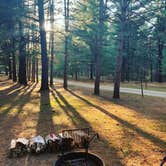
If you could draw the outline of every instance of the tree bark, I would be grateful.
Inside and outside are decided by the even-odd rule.
[[[114,87],[114,91],[113,98],[118,99],[120,98],[120,88],[121,74],[122,59],[121,51],[119,49],[119,53],[117,54],[119,54],[117,58],[116,73],[115,74]],[[118,47],[121,47],[121,43],[120,46]]]
[[[13,64],[12,65],[12,70],[13,76],[12,79],[13,77],[13,82],[16,82],[17,81],[16,68],[16,62],[15,53],[16,52],[12,51],[12,60]]]
[[[163,82],[163,78],[161,77],[163,77],[162,72],[163,72],[162,67],[162,61],[163,57],[162,53],[163,49],[163,45],[160,39],[158,39],[158,81],[159,83]]]
[[[94,68],[92,62],[90,65],[90,80],[93,80],[93,72]]]
[[[68,79],[67,76],[68,71],[67,73],[68,67],[68,35],[67,37],[68,33],[67,35],[69,28],[69,0],[64,0],[64,4],[65,18],[65,34],[66,32],[65,37],[65,45],[64,60],[64,81],[63,85],[64,89],[67,89],[68,85],[67,80]]]
[[[38,84],[38,58],[36,58],[36,81]]]
[[[150,81],[153,82],[153,66],[152,53],[151,39],[150,37],[149,42],[149,46],[150,54],[149,52],[150,65]]]
[[[28,67],[28,72],[27,70],[28,74],[27,73],[28,76],[28,81],[32,80],[31,79],[31,60],[32,62],[31,57],[28,57],[28,65],[27,63]]]
[[[5,69],[5,75],[8,76],[8,68],[6,64]]]
[[[77,82],[78,78],[78,73],[79,72],[75,71],[75,79]]]
[[[25,43],[24,38],[22,32],[21,33],[21,34],[19,46],[19,71],[18,78],[19,76],[18,82],[21,84],[25,85],[27,84],[26,73],[26,64],[25,49]],[[22,31],[22,26],[21,24],[23,23],[20,23],[20,31]]]
[[[10,54],[10,52],[8,57],[8,61],[9,75],[9,79],[12,79],[12,58]]]
[[[35,82],[35,70],[36,72],[35,65],[36,67],[35,61],[35,57],[33,57],[32,60],[32,80],[31,78],[32,82]]]
[[[50,69],[50,86],[53,86],[53,69],[54,55],[54,31],[53,33],[54,29],[54,0],[52,0],[51,3],[50,11],[51,19],[51,34],[50,32],[51,36],[50,34],[51,44],[51,54]]]
[[[26,85],[27,84],[26,75],[26,59],[24,55],[22,54],[25,54],[21,51],[19,55],[19,72],[18,77],[19,75],[19,80],[18,80],[20,84]]]
[[[120,98],[120,86],[121,76],[121,72],[123,60],[124,49],[125,31],[126,14],[127,6],[127,1],[125,0],[121,0],[120,5],[121,5],[121,9],[120,22],[119,26],[120,30],[119,35],[119,44],[117,60],[116,70],[115,72],[114,89],[113,98],[118,99]]]
[[[42,70],[41,82],[41,86],[40,90],[42,91],[47,90],[49,89],[48,84],[48,60],[47,53],[46,38],[46,33],[44,27],[44,1],[42,0],[38,0],[38,9],[39,19],[40,35],[40,40],[41,50],[41,54]]]
[[[95,62],[95,66],[96,64],[95,69],[96,70],[95,73],[96,73],[95,78],[95,82],[94,93],[95,95],[99,95],[100,93],[100,84],[101,68],[101,61],[102,47],[103,37],[102,39],[103,31],[104,17],[105,13],[104,6],[104,2],[105,1],[101,0],[99,2],[99,22],[98,26],[97,41],[96,53]]]
[[[19,38],[20,36],[19,44],[19,66],[18,77],[18,81],[20,84],[27,85],[26,70],[26,58],[25,49],[26,45],[24,35],[24,28],[22,19],[20,19],[19,24]],[[24,7],[23,1],[20,1],[19,5],[18,3],[18,6],[20,9]]]

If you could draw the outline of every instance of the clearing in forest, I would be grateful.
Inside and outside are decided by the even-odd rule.
[[[72,128],[87,127],[91,128],[100,135],[100,140],[92,144],[90,151],[99,155],[104,161],[107,166],[157,166],[159,165],[162,158],[165,154],[166,148],[166,99],[150,97],[141,98],[141,96],[128,94],[122,94],[121,100],[111,100],[112,93],[102,92],[101,96],[97,97],[93,95],[91,89],[86,89],[73,87],[69,87],[69,90],[64,90],[60,83],[54,85],[54,88],[50,89],[50,92],[39,93],[39,85],[35,83],[27,86],[21,86],[12,82],[1,76],[0,81],[0,140],[1,144],[0,149],[0,156],[1,166],[7,166],[11,165],[18,166],[35,166],[37,165],[50,166],[57,157],[57,154],[43,154],[36,156],[29,156],[31,155],[16,159],[8,159],[6,156],[11,139],[18,137],[30,137],[39,134],[45,136],[49,131],[49,126],[54,126],[55,133],[57,133],[64,129]]]

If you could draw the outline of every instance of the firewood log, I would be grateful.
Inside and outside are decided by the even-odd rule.
[[[55,135],[56,134],[51,133],[45,137],[47,151],[51,153],[55,152],[59,152],[60,148],[60,138]]]
[[[32,138],[31,137],[29,144],[29,152],[31,153],[38,154],[44,152],[46,150],[46,146],[44,138],[41,136],[37,136]]]
[[[82,131],[74,131],[72,137],[73,135],[74,141],[74,145],[77,147],[84,147],[88,145],[86,144],[88,144],[90,139],[89,135]]]
[[[60,143],[60,150],[63,151],[68,151],[72,149],[73,147],[73,138],[69,135],[64,135],[61,133],[59,133]]]
[[[20,157],[24,155],[28,152],[28,145],[29,141],[27,139],[23,138],[19,138],[17,139],[13,139],[11,142],[11,143],[9,151],[8,157],[12,158],[13,156],[13,158]]]
[[[63,151],[70,151],[73,147],[73,138],[67,137],[69,138],[65,137],[62,137],[60,143],[60,150]]]

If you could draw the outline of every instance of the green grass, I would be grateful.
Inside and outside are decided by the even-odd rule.
[[[100,139],[92,144],[90,151],[100,156],[104,161],[107,166],[115,165],[118,166],[130,166],[135,164],[137,166],[141,165],[146,166],[155,166],[159,165],[166,146],[166,114],[165,110],[166,106],[166,99],[162,99],[153,97],[146,97],[142,98],[138,95],[124,94],[121,95],[121,100],[112,100],[110,92],[103,91],[100,97],[92,95],[92,89],[77,88],[72,86],[68,91],[64,90],[61,84],[56,84],[55,87],[48,92],[39,93],[39,84],[30,84],[26,87],[22,87],[18,85],[14,85],[9,81],[0,81],[0,105],[0,130],[1,138],[0,157],[1,165],[8,165],[21,166],[25,164],[34,166],[39,165],[47,166],[51,165],[58,155],[52,154],[45,154],[37,156],[33,156],[16,159],[8,159],[6,156],[11,139],[18,137],[25,137],[29,138],[34,135],[44,135],[48,134],[51,128],[57,133],[64,129],[86,127],[90,127],[95,132],[99,133]]]

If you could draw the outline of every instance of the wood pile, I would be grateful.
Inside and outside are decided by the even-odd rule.
[[[67,137],[71,137],[73,139],[73,143],[76,148],[83,148],[81,147],[86,148],[88,146],[90,138],[89,131],[89,130],[87,131],[83,129],[77,129],[73,130],[65,130],[62,132],[63,136]]]
[[[13,139],[11,142],[10,148],[9,151],[9,155],[7,155],[11,158],[14,157],[20,157],[28,153],[35,154],[39,154],[45,152],[53,153],[57,153],[61,152],[70,151],[74,148],[88,148],[90,141],[89,131],[87,132],[81,129],[76,129],[72,130],[65,130],[60,133],[57,135],[56,135],[53,133],[52,132],[45,137],[45,138],[39,135],[28,140],[29,139],[23,138]]]

